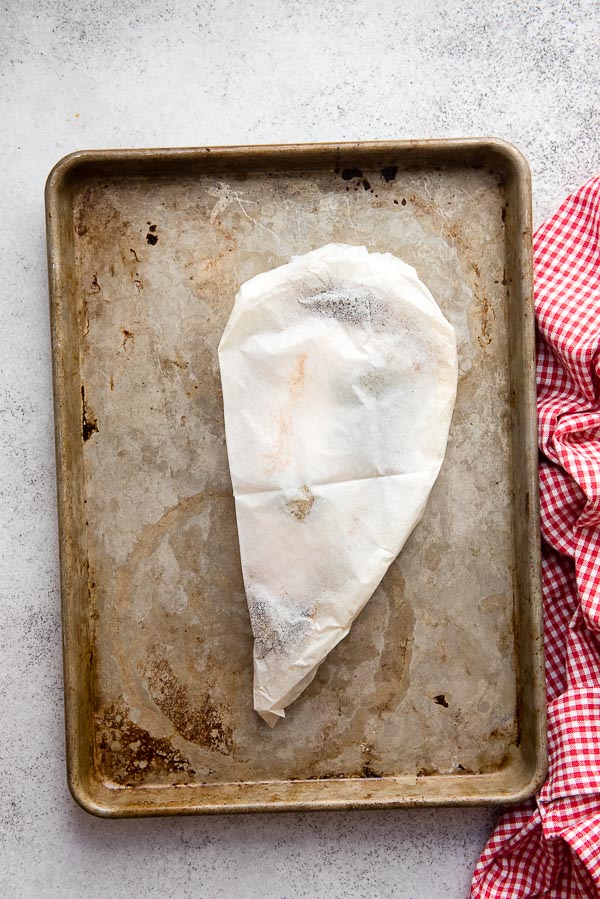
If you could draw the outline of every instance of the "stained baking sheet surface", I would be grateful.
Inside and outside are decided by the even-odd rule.
[[[197,151],[136,151],[76,155],[60,165],[48,183],[48,205],[59,474],[69,763],[72,789],[85,806],[103,815],[446,802],[507,801],[532,791],[543,772],[543,716],[535,482],[528,182],[519,155],[496,143],[447,142],[436,144],[395,144]],[[394,253],[413,265],[457,330],[460,382],[446,459],[422,520],[347,637],[324,662],[315,680],[273,731],[252,710],[252,637],[241,575],[233,499],[228,469],[216,348],[240,282],[328,242],[343,242]]]

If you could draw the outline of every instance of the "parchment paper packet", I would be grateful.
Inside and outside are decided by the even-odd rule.
[[[272,727],[312,680],[322,660],[347,633],[422,515],[444,457],[457,386],[457,359],[455,333],[413,268],[390,254],[369,253],[366,248],[332,243],[249,280],[240,289],[219,346],[228,456],[234,493],[243,574],[254,639],[254,708]]]

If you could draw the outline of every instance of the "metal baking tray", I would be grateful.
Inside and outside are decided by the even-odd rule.
[[[281,146],[75,152],[58,163],[48,178],[46,195],[56,422],[68,771],[71,792],[87,811],[106,816],[266,810],[500,803],[520,800],[537,790],[545,775],[545,703],[541,614],[532,288],[530,176],[522,155],[507,143],[483,139]],[[240,568],[235,517],[227,460],[216,348],[241,281],[333,240],[395,253],[415,267],[457,330],[460,362],[459,390],[445,463],[422,520],[347,637],[323,663],[315,680],[273,731],[252,710],[252,637]]]

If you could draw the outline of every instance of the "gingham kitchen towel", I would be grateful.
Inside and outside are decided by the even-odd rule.
[[[600,896],[600,176],[593,178],[567,200],[534,235],[535,306],[538,332],[537,363],[544,610],[549,742],[549,776],[537,798],[505,812],[483,852],[473,876],[471,899],[520,899],[527,896],[549,899],[593,899]]]

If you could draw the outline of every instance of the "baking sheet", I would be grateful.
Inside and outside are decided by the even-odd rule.
[[[545,743],[533,359],[530,190],[527,165],[512,147],[492,140],[78,153],[60,162],[48,180],[47,203],[56,408],[69,781],[75,797],[90,811],[104,815],[514,801],[534,791],[544,774]],[[252,638],[240,567],[233,501],[229,479],[216,348],[240,282],[327,242],[352,243],[396,254],[415,267],[458,332],[459,388],[446,459],[419,526],[346,638],[327,658],[314,681],[274,732],[252,710]]]

